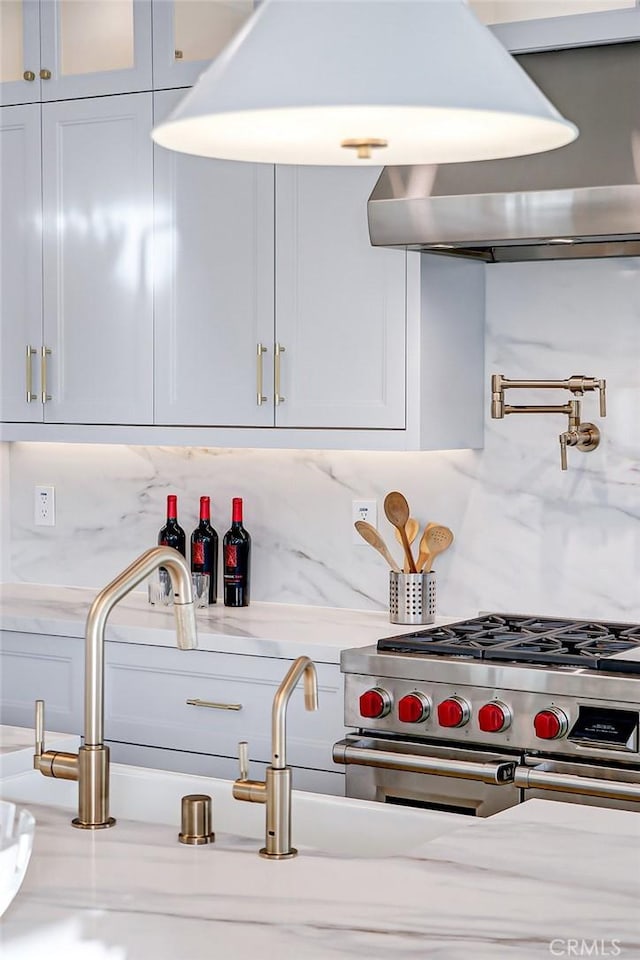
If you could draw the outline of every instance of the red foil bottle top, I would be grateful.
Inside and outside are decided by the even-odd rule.
[[[200,499],[200,520],[210,521],[210,496],[202,496]]]
[[[243,517],[243,502],[242,498],[232,498],[232,522],[238,522],[242,523]]]
[[[167,519],[177,519],[177,495],[167,495]]]

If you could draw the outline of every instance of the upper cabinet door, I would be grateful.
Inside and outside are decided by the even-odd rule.
[[[41,55],[42,97],[44,101],[113,94],[151,89],[152,81],[151,56],[151,0],[44,0],[41,4]]]
[[[42,421],[43,411],[39,387],[39,359],[42,341],[42,273],[40,151],[40,104],[4,107],[0,112],[0,195],[2,199],[2,241],[0,245],[0,417],[6,421]]]
[[[406,255],[404,251],[372,248],[367,228],[367,200],[380,171],[369,169],[306,166],[276,168],[276,341],[285,349],[279,358],[280,392],[275,421],[278,426],[296,427],[405,429]]]
[[[51,398],[45,405],[45,421],[63,423],[147,424],[152,422],[153,370],[152,251],[152,93],[66,101],[43,105],[44,306],[45,345],[52,351],[47,364],[47,391]]]
[[[159,89],[193,85],[203,71],[251,15],[256,5],[255,0],[153,0],[153,87]]]
[[[155,423],[230,426],[272,426],[273,290],[273,167],[192,157],[155,146]],[[155,122],[160,121],[172,109],[182,93],[173,91],[155,94]],[[258,400],[260,373],[264,400]]]
[[[40,37],[39,0],[0,0],[0,104],[5,105],[38,102],[40,98]]]

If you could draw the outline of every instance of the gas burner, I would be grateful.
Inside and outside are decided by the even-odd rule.
[[[577,667],[585,669],[608,669],[610,665],[607,661],[611,656],[640,647],[640,626],[632,625],[563,620],[550,618],[492,614],[440,627],[436,627],[378,641],[377,649],[381,652],[394,652],[412,655],[509,662],[513,664],[532,664]]]

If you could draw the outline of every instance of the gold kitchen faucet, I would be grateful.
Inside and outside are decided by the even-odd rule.
[[[297,856],[297,851],[291,844],[291,768],[286,765],[286,716],[289,699],[300,677],[304,675],[304,697],[306,710],[318,710],[318,692],[317,675],[314,663],[307,657],[303,656],[296,659],[282,681],[274,697],[272,709],[272,763],[267,769],[265,781],[248,780],[248,754],[246,740],[239,744],[240,777],[233,784],[233,797],[238,800],[266,804],[266,834],[265,845],[259,852],[262,857],[275,860],[288,859]]]
[[[99,829],[113,826],[116,821],[109,814],[109,749],[104,743],[104,649],[106,623],[109,615],[118,602],[159,567],[167,569],[172,584],[178,648],[193,649],[198,645],[191,575],[187,562],[177,550],[164,546],[148,549],[102,590],[93,601],[87,618],[85,643],[84,742],[77,754],[44,750],[44,700],[36,701],[36,736],[34,767],[47,777],[79,781],[78,815],[72,822],[73,826],[83,829]]]

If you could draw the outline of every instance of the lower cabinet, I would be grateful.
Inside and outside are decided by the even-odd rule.
[[[233,780],[238,774],[238,741],[248,740],[251,777],[262,777],[271,755],[271,711],[273,696],[292,661],[279,658],[195,651],[107,641],[105,663],[105,733],[113,761]],[[83,735],[84,644],[82,639],[2,631],[0,638],[0,723],[33,727],[35,699],[45,699],[47,729]],[[287,713],[287,763],[293,768],[295,788],[334,795],[344,795],[344,772],[332,760],[332,744],[344,736],[342,679],[338,664],[318,664],[319,711],[305,711],[302,684],[292,694]]]

